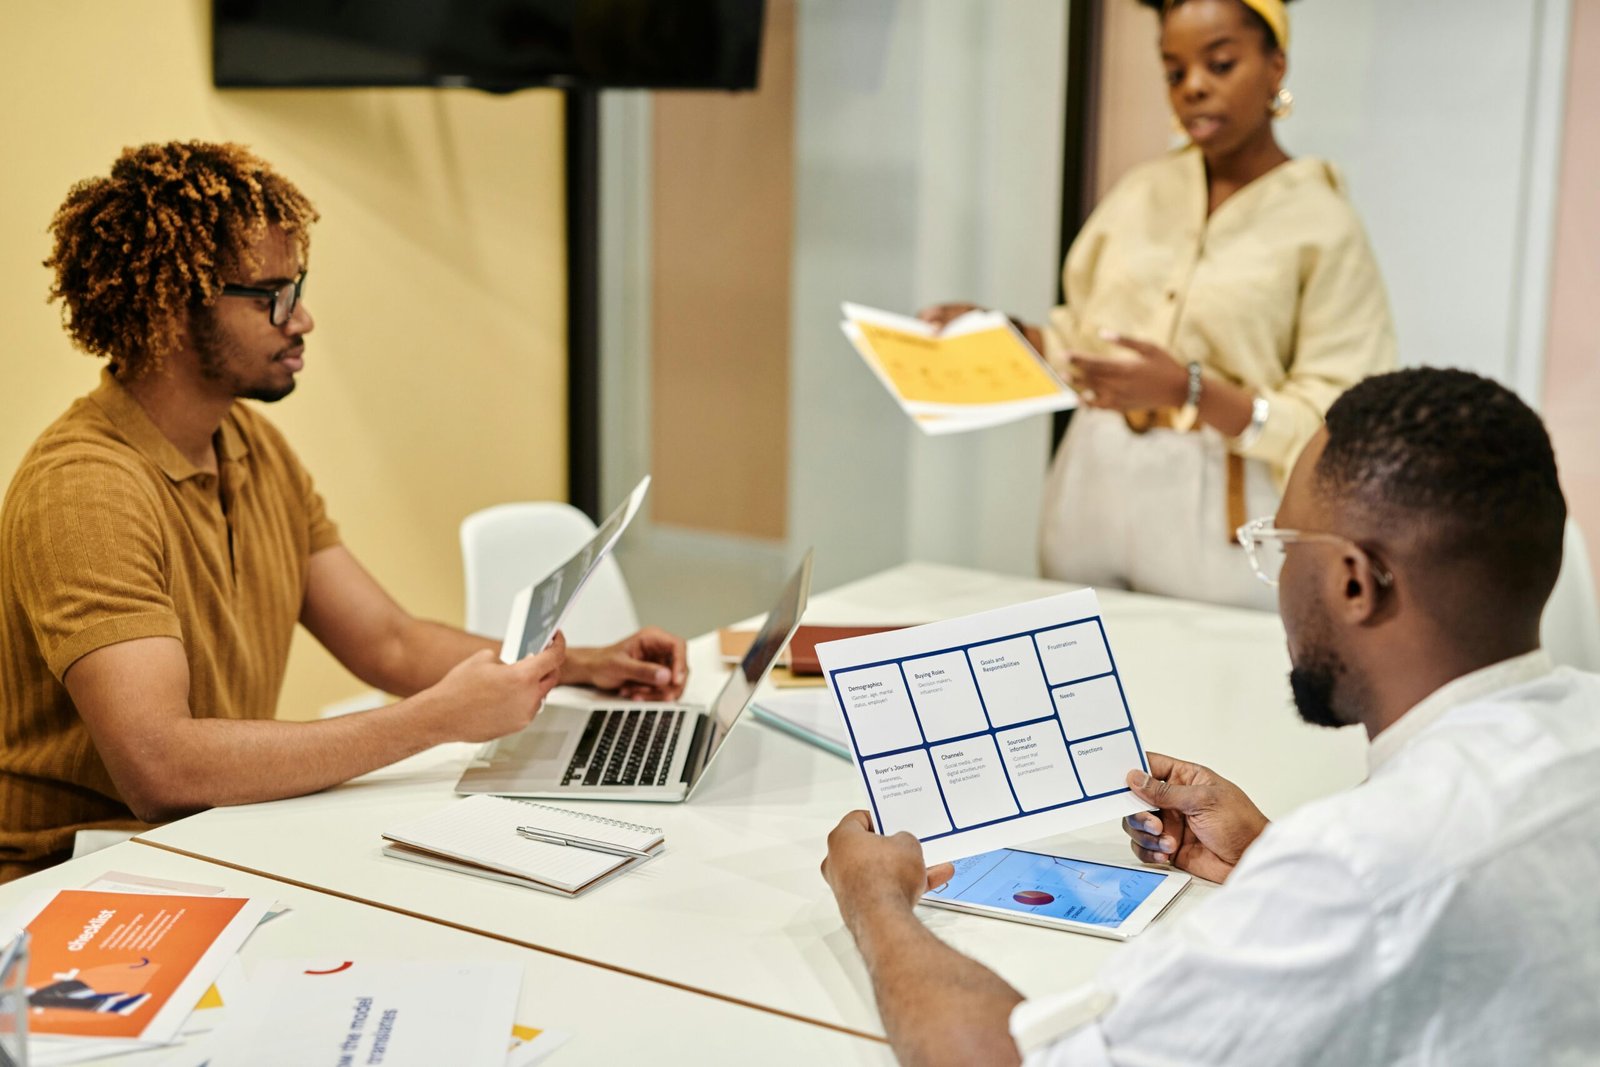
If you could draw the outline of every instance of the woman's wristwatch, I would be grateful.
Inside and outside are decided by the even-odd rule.
[[[1250,423],[1232,442],[1233,451],[1241,453],[1253,447],[1261,436],[1270,411],[1269,401],[1263,396],[1257,395],[1252,398]]]

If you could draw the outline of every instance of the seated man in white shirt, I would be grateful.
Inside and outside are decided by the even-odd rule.
[[[1370,740],[1368,781],[1270,823],[1238,787],[1203,767],[1150,753],[1151,776],[1131,771],[1128,785],[1158,811],[1124,820],[1137,857],[1227,884],[1177,922],[1159,925],[1120,951],[1089,987],[1028,1001],[994,973],[943,944],[912,913],[921,893],[951,876],[948,866],[926,870],[915,838],[872,834],[866,812],[851,813],[831,835],[823,870],[869,969],[888,1036],[905,1064],[1536,1064],[1594,1062],[1600,1047],[1600,677],[1553,666],[1538,646],[1541,614],[1560,567],[1565,506],[1549,441],[1537,416],[1501,385],[1463,372],[1416,368],[1367,380],[1340,398],[1297,463],[1273,526],[1246,527],[1252,564],[1279,587],[1296,707],[1312,724],[1364,726]]]

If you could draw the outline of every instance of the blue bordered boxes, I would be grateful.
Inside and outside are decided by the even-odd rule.
[[[929,864],[1038,839],[1117,818],[1146,807],[1125,788],[1127,771],[1148,768],[1092,590],[1083,590],[938,623],[817,646],[829,689],[841,711],[877,826],[885,833],[909,831],[922,841]]]

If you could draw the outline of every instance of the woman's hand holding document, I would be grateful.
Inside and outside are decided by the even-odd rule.
[[[1016,421],[1037,414],[1069,409],[1077,406],[1077,395],[1062,381],[1001,311],[971,311],[940,328],[922,320],[845,302],[842,329],[858,353],[915,423],[926,433],[935,435],[969,431]]]

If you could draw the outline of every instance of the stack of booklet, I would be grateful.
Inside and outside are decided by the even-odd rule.
[[[845,759],[851,759],[850,743],[843,720],[831,694],[824,688],[780,691],[758,697],[750,704],[750,711],[760,721]]]
[[[0,918],[0,1062],[51,1067],[187,1042],[218,1027],[242,977],[235,955],[254,928],[283,911],[269,899],[227,895],[222,887],[193,885],[109,872],[84,889],[42,890]]]
[[[427,816],[384,831],[385,855],[561,895],[578,896],[660,853],[664,845],[662,830],[543,804],[489,795],[478,795],[457,801]]]
[[[269,898],[232,895],[222,886],[181,883],[111,870],[83,889],[43,890],[0,918],[0,1066],[56,1067],[143,1051],[137,1062],[165,1067],[254,1067],[261,1064],[380,1064],[386,1067],[534,1067],[571,1038],[567,1032],[517,1023],[524,968],[521,963],[487,960],[350,958],[345,938],[289,935],[289,943],[320,946],[327,958],[267,957],[260,945],[248,970],[237,954],[255,930],[289,910]]]

